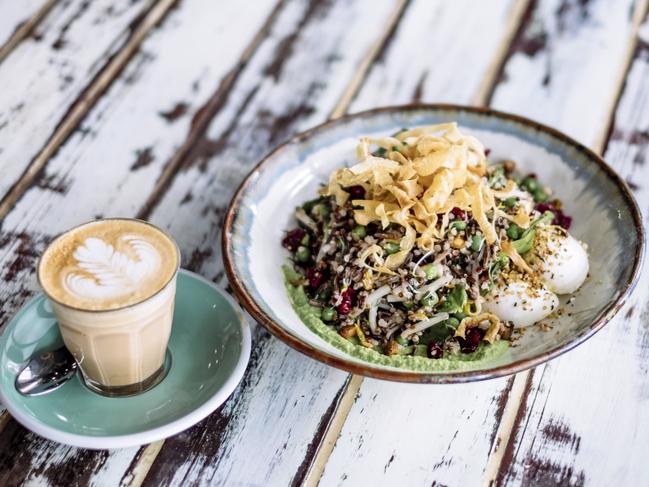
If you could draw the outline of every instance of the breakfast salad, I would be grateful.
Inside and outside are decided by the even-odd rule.
[[[543,321],[559,310],[558,295],[571,294],[579,288],[587,277],[589,267],[586,246],[568,233],[572,219],[563,213],[561,201],[531,173],[523,177],[512,160],[492,162],[479,139],[462,133],[455,122],[403,130],[391,136],[361,139],[356,151],[357,164],[334,171],[318,197],[295,209],[296,226],[285,234],[282,244],[292,256],[284,271],[290,301],[304,322],[323,338],[347,352],[368,361],[417,370],[458,369],[476,361],[492,358],[505,351],[515,331]]]

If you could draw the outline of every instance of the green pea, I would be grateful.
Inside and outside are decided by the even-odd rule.
[[[452,326],[450,327],[456,328],[459,326],[460,322],[461,321],[456,318],[452,317],[446,321],[447,325]]]
[[[508,237],[512,240],[515,240],[519,238],[522,232],[522,230],[517,224],[513,223],[511,223],[506,232]]]
[[[504,207],[511,208],[513,207],[517,204],[518,200],[518,198],[516,197],[510,197],[503,200]]]
[[[452,229],[454,228],[458,230],[458,231],[463,230],[465,230],[467,226],[467,223],[463,221],[459,220],[455,220],[450,224],[450,228]]]
[[[428,307],[433,307],[438,303],[439,299],[436,293],[430,293],[425,296],[420,300],[420,304],[423,306]]]
[[[356,226],[355,226],[351,233],[352,233],[352,237],[356,239],[357,240],[362,240],[367,234],[366,227],[362,225],[358,225]]]
[[[384,247],[387,253],[390,255],[394,254],[400,251],[400,245],[397,243],[389,242],[387,243],[386,243]]]
[[[315,296],[317,300],[323,303],[327,303],[330,299],[333,292],[333,288],[329,285],[327,286],[321,286],[321,287],[318,291]]]
[[[484,236],[480,235],[474,235],[472,238],[471,249],[475,252],[479,252],[482,247],[483,244],[485,239]]]
[[[322,310],[321,318],[324,321],[330,322],[335,320],[336,316],[336,312],[333,307],[327,307]]]
[[[305,263],[309,261],[311,258],[311,254],[308,248],[304,246],[299,246],[297,250],[296,249],[295,257],[297,261],[301,263]]]
[[[426,265],[422,267],[423,272],[424,271],[426,279],[429,280],[435,279],[441,275],[441,267],[436,264],[432,263]]]
[[[311,238],[309,233],[305,233],[305,234],[301,240],[300,242],[302,246],[307,246],[310,244]]]
[[[401,337],[402,336],[398,335],[397,336],[395,339],[398,344],[404,346],[408,346],[409,342],[409,339]]]
[[[406,309],[411,310],[414,306],[414,302],[411,300],[405,300],[407,301],[403,301],[402,304]]]
[[[522,185],[525,189],[527,189],[530,193],[534,193],[539,187],[538,181],[534,178],[528,177],[523,180]]]
[[[548,194],[542,189],[540,188],[533,192],[533,197],[535,202],[540,203],[544,202],[548,200]]]
[[[327,205],[320,203],[314,206],[311,211],[311,215],[315,218],[320,219],[318,220],[323,220],[329,217],[330,213],[330,209]]]
[[[498,253],[495,258],[496,262],[504,267],[505,266],[509,263],[509,259],[510,260],[508,256],[502,252],[498,252]]]

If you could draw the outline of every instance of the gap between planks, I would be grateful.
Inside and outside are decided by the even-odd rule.
[[[120,483],[121,486],[140,487],[144,481],[150,469],[158,455],[164,443],[164,439],[147,445],[140,450],[134,459],[130,468],[127,474]]]
[[[16,46],[25,39],[40,22],[55,4],[56,4],[57,0],[47,0],[30,18],[17,27],[13,34],[11,36],[0,48],[0,64],[5,59]]]
[[[511,451],[520,422],[525,414],[528,396],[531,391],[532,381],[535,369],[530,369],[516,375],[507,399],[503,413],[491,451],[483,475],[483,485],[488,486],[498,485],[501,480],[502,470],[505,465],[506,451]],[[608,116],[591,148],[597,153],[601,154],[607,143],[614,120],[615,109],[618,103],[627,74],[632,62],[634,53],[638,42],[638,32],[643,21],[649,13],[649,0],[640,0],[635,4],[625,58],[619,71],[615,87],[610,96],[608,107]],[[545,364],[539,367],[545,368]]]
[[[318,485],[334,447],[362,385],[363,376],[352,375],[345,387],[343,395],[331,421],[326,430],[320,446],[316,453],[306,476],[304,484],[308,487],[314,487]],[[472,101],[477,105],[484,105],[488,100],[506,57],[511,42],[516,34],[523,16],[530,4],[531,0],[515,0],[512,5],[511,11],[500,43]],[[402,1],[390,19],[383,35],[375,44],[364,60],[334,109],[330,115],[330,119],[338,118],[346,112],[354,97],[358,92],[369,71],[372,63],[381,50],[400,20],[407,6],[408,1]],[[515,412],[512,418],[510,432],[514,422]],[[519,387],[514,383],[512,390]]]
[[[144,15],[142,20],[120,51],[116,53],[104,68],[99,72],[91,83],[82,91],[43,148],[33,159],[20,178],[0,201],[0,219],[4,218],[15,203],[30,186],[36,176],[85,116],[90,109],[111,84],[135,53],[149,31],[162,20],[177,0],[158,0]]]
[[[614,121],[615,108],[617,107],[627,75],[631,66],[638,41],[639,30],[643,22],[649,13],[649,0],[638,0],[635,6],[632,19],[632,23],[624,59],[623,67],[618,74],[615,86],[610,97],[609,104],[608,117],[606,122],[600,131],[592,148],[597,154],[603,154],[605,148],[608,142]]]

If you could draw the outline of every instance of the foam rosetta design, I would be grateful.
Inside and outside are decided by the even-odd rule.
[[[114,246],[96,237],[86,238],[83,244],[75,249],[73,256],[77,263],[65,270],[61,275],[62,283],[66,291],[81,298],[100,299],[115,298],[127,295],[134,292],[159,270],[161,262],[161,256],[155,247],[145,240],[135,235],[122,235],[118,239]]]

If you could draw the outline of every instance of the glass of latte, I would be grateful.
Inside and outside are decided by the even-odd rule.
[[[141,220],[116,218],[93,221],[74,228],[55,239],[46,250],[38,265],[38,279],[54,310],[64,343],[78,363],[85,383],[90,389],[107,396],[125,396],[148,390],[161,380],[168,370],[167,345],[170,337],[180,256],[177,245],[164,231]]]

